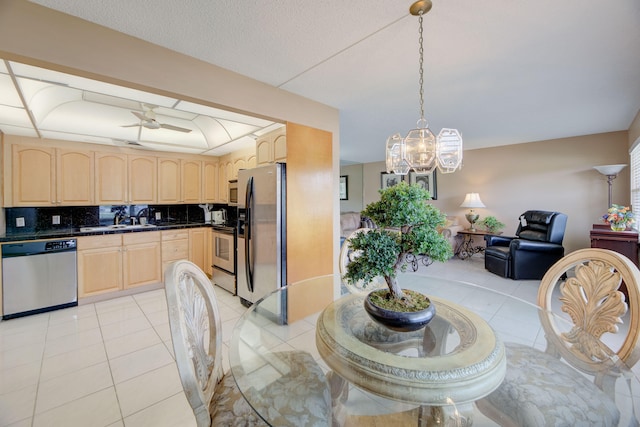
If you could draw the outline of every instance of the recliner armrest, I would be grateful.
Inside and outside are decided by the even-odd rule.
[[[493,246],[502,246],[506,247],[509,246],[512,240],[516,239],[516,237],[505,236],[497,235],[484,235],[484,238],[486,242],[486,247]]]
[[[523,239],[514,239],[511,244],[510,247],[511,250],[522,250],[526,251],[547,252],[553,252],[564,251],[564,246],[553,243],[536,241],[532,241]]]

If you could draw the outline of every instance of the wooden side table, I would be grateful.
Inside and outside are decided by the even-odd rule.
[[[479,230],[472,231],[468,229],[457,232],[456,238],[458,242],[455,251],[455,255],[464,260],[471,257],[477,253],[484,252],[485,246],[475,242],[474,238],[478,237],[484,240],[484,235],[499,235],[503,232],[490,232]]]
[[[612,250],[626,256],[634,262],[636,266],[639,266],[638,252],[639,236],[638,232],[629,229],[625,231],[612,231],[608,225],[604,224],[594,224],[593,228],[590,232],[591,248],[599,248]]]

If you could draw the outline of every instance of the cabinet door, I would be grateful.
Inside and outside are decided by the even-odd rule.
[[[13,145],[12,150],[12,171],[11,175],[12,183],[12,206],[48,206],[55,205],[57,201],[54,182],[55,182],[55,149],[47,148]]]
[[[111,247],[82,250],[77,252],[78,268],[78,294],[79,298],[121,290],[123,287],[123,271],[121,245],[116,247]]]
[[[246,167],[246,162],[244,158],[240,158],[235,160],[233,166],[233,174],[231,179],[237,179],[238,175],[238,171],[241,169],[245,169]]]
[[[286,161],[287,154],[286,135],[283,133],[276,136],[273,141],[273,162],[282,162]]]
[[[218,202],[218,162],[204,162],[203,167],[203,202],[208,203]]]
[[[252,155],[247,158],[246,167],[247,169],[251,169],[256,167],[257,165],[256,156],[254,155]]]
[[[207,268],[207,264],[212,264],[208,262],[206,256],[207,252],[206,247],[206,228],[189,229],[189,260],[198,266],[202,270],[206,272]]]
[[[157,199],[157,165],[155,157],[145,156],[128,156],[128,174],[129,202],[133,204],[155,204]]]
[[[256,143],[256,159],[257,165],[263,165],[271,163],[273,161],[272,154],[272,146],[270,138],[267,136],[257,140]]]
[[[228,181],[226,171],[226,166],[224,162],[220,162],[218,166],[218,177],[219,175],[218,184],[219,191],[218,196],[218,201],[225,203],[228,201]]]
[[[182,186],[181,191],[182,197],[181,201],[185,203],[198,203],[202,201],[202,186],[201,161],[193,160],[182,160],[181,168],[182,176]]]
[[[89,205],[93,204],[94,198],[94,156],[92,152],[87,152],[58,149],[56,157],[56,186],[57,202],[65,206],[72,205]]]
[[[158,158],[158,203],[177,203],[181,201],[180,188],[181,188],[180,177],[181,173],[180,164],[180,160],[176,159],[162,158]]]
[[[123,204],[128,203],[127,190],[127,156],[114,153],[102,153],[96,152],[95,157],[95,173],[96,203],[100,205],[117,204]]]
[[[124,289],[147,284],[157,283],[162,280],[161,269],[161,245],[158,240],[157,242],[152,242],[125,246],[123,251],[124,269]]]

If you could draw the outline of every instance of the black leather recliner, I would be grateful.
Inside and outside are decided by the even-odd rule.
[[[564,213],[532,210],[524,212],[520,217],[520,223],[516,232],[516,237],[493,235],[486,235],[485,268],[495,274],[513,279],[541,279],[549,268],[557,261],[564,256],[564,248],[562,244],[566,226],[567,217]]]

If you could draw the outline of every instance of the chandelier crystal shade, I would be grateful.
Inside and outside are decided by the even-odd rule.
[[[423,77],[423,15],[431,9],[432,5],[431,0],[422,0],[414,3],[410,8],[410,14],[419,17],[419,74],[420,118],[417,123],[417,128],[410,130],[404,138],[398,133],[388,137],[386,145],[386,171],[404,176],[412,170],[418,175],[429,174],[437,167],[441,173],[452,173],[461,167],[463,154],[463,144],[461,134],[455,129],[443,128],[436,137],[430,129],[424,116]]]

